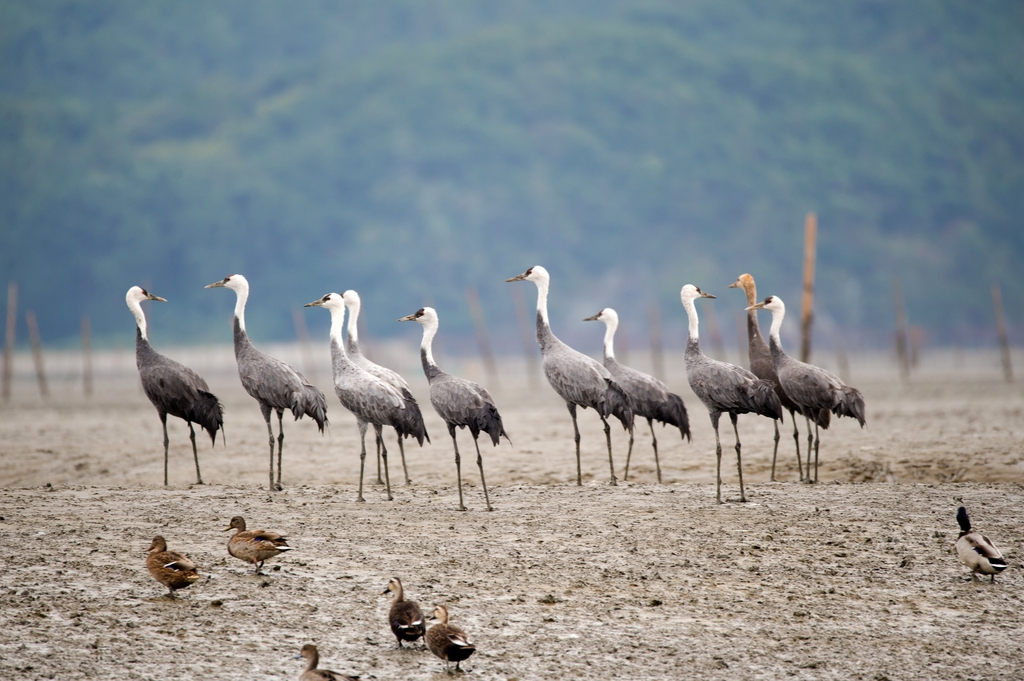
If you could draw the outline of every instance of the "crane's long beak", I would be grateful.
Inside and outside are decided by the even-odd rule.
[[[601,314],[599,311],[599,313],[590,317],[584,319],[583,321],[593,321],[598,320]]]
[[[732,284],[729,285],[728,288],[741,288],[741,284],[739,280],[738,280]]]
[[[715,296],[701,291],[701,297],[706,298],[714,299],[717,297]]]
[[[416,321],[416,314],[412,314],[398,319],[397,321],[400,322],[412,321]]]
[[[323,302],[322,299],[318,299],[304,305],[304,307],[322,306]]]
[[[204,287],[205,288],[207,289],[219,287],[224,287],[226,283],[222,280],[210,284]]]
[[[764,302],[760,302],[745,308],[745,311],[756,310],[765,308],[764,307]]]
[[[507,278],[505,283],[518,281],[525,280],[528,275],[528,272],[524,272],[524,273],[508,279]]]
[[[149,300],[151,300],[163,302],[168,302],[164,298],[151,294],[147,294],[148,301]]]

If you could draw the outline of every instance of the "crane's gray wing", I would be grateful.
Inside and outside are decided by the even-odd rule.
[[[377,364],[367,359],[362,354],[354,357],[350,357],[355,364],[370,374],[379,379],[400,390],[410,390],[409,385],[405,379],[396,372],[392,370]]]
[[[558,351],[542,357],[542,361],[544,372],[549,382],[555,390],[564,400],[583,406],[593,406],[604,401],[607,388],[606,379],[612,379],[610,372],[602,365],[591,358],[563,345]]]
[[[670,392],[665,384],[656,378],[629,367],[617,363],[609,368],[615,380],[629,396],[633,403],[634,412],[642,416],[654,416],[657,405],[662,404],[669,399]]]
[[[823,369],[798,361],[791,361],[779,367],[778,374],[779,381],[788,397],[798,404],[807,407],[830,410],[837,404],[837,393],[842,390],[843,384],[838,378]]]
[[[405,406],[402,394],[394,387],[360,369],[358,373],[344,373],[335,376],[335,391],[342,405],[358,417],[373,423],[390,425],[396,411],[402,410]]]
[[[430,401],[434,408],[444,421],[461,425],[465,424],[489,403],[494,404],[488,393],[480,386],[472,381],[449,375],[445,375],[442,380],[435,380],[430,386]]]
[[[691,388],[708,408],[721,411],[742,410],[750,410],[749,402],[750,388],[757,379],[752,373],[735,365],[706,358],[694,367],[688,367],[688,377]]]
[[[198,399],[200,390],[208,392],[205,381],[190,369],[161,355],[161,361],[140,367],[140,377],[145,392],[154,404],[161,403],[167,411],[173,405],[183,410]]]

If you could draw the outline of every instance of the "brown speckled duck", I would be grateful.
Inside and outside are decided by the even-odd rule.
[[[231,519],[230,524],[224,531],[234,529],[238,530],[230,539],[227,546],[230,555],[247,562],[252,562],[255,566],[255,573],[260,574],[264,561],[286,551],[291,551],[292,547],[288,546],[286,538],[279,534],[262,530],[255,530],[247,531],[244,517],[236,516]]]
[[[299,681],[356,681],[361,677],[357,676],[351,676],[328,670],[317,668],[319,659],[318,651],[315,645],[307,644],[302,647],[300,654],[295,656],[295,659],[307,659],[307,666],[303,674],[299,677]]]
[[[197,581],[200,577],[194,563],[181,553],[167,550],[167,544],[165,538],[158,535],[153,538],[146,561],[146,567],[154,578],[169,589],[169,597],[173,598],[175,590],[185,588]]]
[[[994,584],[994,576],[1007,568],[1007,564],[1001,553],[994,545],[988,537],[972,528],[966,509],[962,506],[958,508],[957,519],[961,531],[955,545],[956,551],[961,562],[971,569],[972,582],[977,579],[976,574],[986,574],[991,576],[991,580]]]
[[[449,615],[446,606],[437,605],[430,619],[436,620],[439,622],[428,629],[425,635],[426,644],[433,654],[446,662],[446,671],[452,661],[456,663],[455,671],[460,671],[458,664],[473,654],[476,650],[474,645],[462,629],[449,623]]]
[[[399,578],[395,577],[389,581],[386,589],[380,595],[386,595],[390,592],[394,593],[388,619],[390,627],[398,642],[398,646],[402,647],[402,641],[413,642],[425,634],[424,617],[417,603],[405,600],[403,587]]]

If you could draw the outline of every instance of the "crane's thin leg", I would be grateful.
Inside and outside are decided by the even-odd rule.
[[[624,481],[628,482],[628,475],[634,439],[633,433],[631,431],[627,454],[627,459],[624,471]]]
[[[383,461],[387,496],[387,501],[392,501],[393,498],[390,487],[390,481],[388,467],[386,446],[382,434],[382,429],[380,425],[374,424],[377,440]]]
[[[164,470],[164,485],[168,487],[168,469],[169,447],[169,439],[167,431],[167,427],[166,414],[160,412],[160,416],[162,423],[164,436],[163,441],[165,453]]]
[[[398,442],[405,480],[405,484],[408,486],[412,484],[409,476],[405,458],[404,451],[403,437],[399,434],[397,438]],[[397,429],[396,432],[397,435]]]
[[[722,450],[719,435],[719,423],[720,413],[716,412],[710,415],[716,438],[716,458],[717,462],[716,471],[716,500],[718,504],[722,503],[720,490],[721,486],[721,462]]]
[[[610,469],[610,479],[609,484],[613,486],[617,486],[617,479],[614,473],[614,467],[612,453],[612,448],[610,434],[610,426],[604,416],[601,416],[607,443]]]
[[[367,428],[367,423],[361,419],[357,419],[357,423],[360,434],[361,443],[360,462],[360,472],[357,502],[365,502],[363,495],[363,486],[365,463],[366,453],[365,440],[365,436]]]
[[[809,417],[805,416],[807,426],[808,438],[808,446],[806,464],[805,468],[806,474],[805,481],[809,483],[812,482],[810,473],[811,459],[811,451],[813,447],[813,436],[811,430],[811,423]]]
[[[282,454],[284,437],[283,432],[283,410],[277,410],[279,425],[277,468],[277,479],[276,490],[280,491],[284,489],[281,483]]]
[[[457,473],[459,497],[459,505],[458,510],[463,512],[467,510],[464,504],[463,497],[463,493],[461,479],[461,459],[457,443],[455,425],[448,424],[448,428],[452,439],[455,453],[455,460],[457,469]]]
[[[738,431],[738,418],[736,414],[730,413],[730,417],[733,425],[736,438],[736,444],[735,448],[737,456],[737,463],[738,473],[741,495],[741,502],[746,502],[742,473],[741,456],[741,446]]]
[[[267,425],[269,435],[270,455],[269,480],[269,490],[274,491],[274,446],[275,440],[271,420],[271,408],[267,405],[261,403],[260,408]]]
[[[818,452],[820,440],[818,430],[818,425],[819,424],[815,423],[815,440],[814,445],[815,455],[814,482],[817,483],[818,481]]]
[[[474,436],[474,442],[477,454],[477,462],[480,472],[482,485],[484,491],[487,508],[488,511],[492,511],[493,509],[489,501],[489,497],[484,475],[482,456],[481,455],[477,438]]]
[[[384,484],[384,478],[381,477],[381,444],[378,440],[377,445],[377,484]]]
[[[790,410],[791,417],[794,427],[794,433],[793,435],[796,447],[796,451],[798,466],[798,470],[801,482],[803,481],[804,477],[800,452],[800,444],[799,435],[796,416],[794,411]]]
[[[197,475],[197,484],[201,485],[204,484],[201,478],[200,470],[197,451],[195,432],[191,422],[189,422],[190,438],[192,445]]]
[[[774,443],[772,464],[770,481],[775,482],[776,480],[775,474],[777,453],[780,436],[778,424],[778,419],[773,420],[774,426]]]
[[[577,465],[577,485],[582,486],[581,475],[580,444],[580,434],[578,428],[576,414],[576,407],[575,403],[567,402],[567,407],[572,418],[574,429],[575,448]]]
[[[653,420],[648,417],[647,419],[652,436],[652,443],[656,465],[657,479],[658,483],[662,484],[662,476],[661,472],[657,446],[657,441],[653,425]],[[632,432],[631,434],[631,442],[632,440]]]

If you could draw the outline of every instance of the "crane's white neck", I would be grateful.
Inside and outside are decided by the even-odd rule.
[[[245,333],[245,307],[249,293],[249,287],[244,281],[238,283],[233,289],[236,293],[236,303],[234,315],[238,322],[241,331]]]
[[[614,338],[618,325],[618,318],[610,318],[608,319],[602,319],[606,326],[606,330],[604,340],[604,354],[605,358],[614,358]]]
[[[437,366],[432,354],[432,341],[438,329],[439,323],[436,317],[426,319],[422,322],[423,330],[423,335],[421,343],[421,348],[429,365]]]
[[[128,306],[136,320],[138,328],[143,339],[148,341],[147,322],[139,300],[132,300],[128,301]]]
[[[544,324],[550,326],[548,317],[547,298],[548,300],[549,282],[547,278],[534,281],[538,290],[537,307],[537,312],[540,316]]]
[[[774,341],[781,350],[782,345],[781,344],[780,333],[781,327],[785,314],[785,310],[772,309],[772,323],[770,329],[770,339]]]
[[[698,328],[698,317],[695,305],[693,299],[687,298],[681,300],[688,317],[688,336],[691,341],[696,341],[699,339]]]
[[[361,301],[358,295],[353,291],[349,291],[344,294],[345,306],[349,311],[349,315],[347,329],[349,341],[353,343],[358,343],[358,319],[361,308]]]
[[[330,337],[332,342],[336,344],[343,355],[345,354],[342,331],[344,326],[345,306],[333,307],[328,308],[331,315]]]

